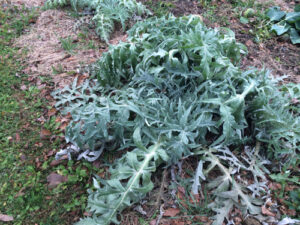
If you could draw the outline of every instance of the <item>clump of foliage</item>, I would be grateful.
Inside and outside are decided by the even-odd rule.
[[[294,11],[295,12],[287,12],[289,13],[280,10],[280,7],[276,6],[269,8],[269,9],[267,13],[267,17],[271,20],[269,21],[276,22],[274,23],[276,24],[272,25],[271,30],[276,32],[277,35],[282,35],[286,33],[290,35],[291,42],[294,44],[300,44],[300,5],[296,5]]]
[[[133,19],[135,17],[139,17],[145,14],[152,14],[144,5],[140,3],[135,0],[47,0],[45,4],[45,8],[48,9],[66,6],[70,4],[76,12],[80,9],[86,9],[94,15],[91,22],[95,25],[96,32],[104,41],[108,42],[110,36],[114,29],[115,22],[120,22],[124,31],[126,28],[126,23],[129,19]]]
[[[152,188],[151,175],[161,163],[170,165],[189,155],[198,155],[200,159],[192,189],[193,193],[197,193],[206,178],[212,170],[218,170],[221,176],[206,182],[215,195],[215,202],[209,206],[216,212],[214,224],[221,224],[232,206],[238,206],[244,213],[259,214],[261,201],[257,198],[265,191],[266,158],[276,159],[287,164],[296,164],[299,150],[300,136],[299,109],[293,105],[293,99],[299,99],[300,87],[296,85],[286,85],[278,89],[276,82],[270,78],[268,72],[254,69],[246,71],[239,69],[240,56],[246,53],[246,48],[235,40],[234,33],[228,29],[210,29],[205,27],[198,16],[179,17],[168,16],[160,18],[155,17],[136,24],[128,32],[128,41],[111,47],[92,67],[91,73],[97,80],[90,80],[79,86],[76,80],[72,87],[67,87],[54,93],[58,108],[64,108],[65,113],[70,112],[73,119],[66,131],[66,140],[76,146],[76,152],[86,159],[93,160],[104,150],[125,150],[125,155],[110,166],[110,177],[107,181],[96,177],[94,181],[95,191],[89,191],[88,210],[93,213],[93,217],[82,220],[77,224],[102,224],[119,223],[118,215],[127,207],[141,200]],[[241,170],[251,173],[255,183],[250,184],[245,181],[236,180],[233,175]],[[232,148],[240,152],[245,144],[253,145],[258,143],[256,148],[243,151],[245,155],[241,160],[233,153]]]

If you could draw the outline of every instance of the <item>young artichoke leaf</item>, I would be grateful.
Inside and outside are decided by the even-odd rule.
[[[228,199],[224,199],[218,198],[220,199],[217,199],[212,203],[208,205],[216,214],[212,217],[213,221],[212,225],[219,225],[224,223],[225,218],[228,219],[229,212],[230,212],[234,205],[232,200]]]
[[[153,184],[151,181],[151,173],[153,173],[161,160],[168,160],[168,156],[161,147],[162,143],[159,141],[153,145],[146,148],[142,143],[141,139],[140,128],[137,127],[133,135],[134,141],[138,148],[126,154],[120,159],[110,168],[111,178],[110,180],[99,180],[101,184],[94,178],[94,186],[97,190],[90,193],[88,201],[88,208],[94,215],[93,220],[97,221],[98,224],[104,225],[108,225],[112,222],[118,224],[119,222],[117,218],[118,214],[125,208],[139,201],[153,188]],[[85,219],[78,222],[84,224]],[[85,220],[90,221],[90,217]],[[128,178],[129,180],[125,182]]]
[[[67,6],[67,5],[71,5],[73,9],[77,12],[78,9],[85,9],[86,7],[94,14],[93,21],[96,27],[96,32],[100,37],[102,39],[108,43],[111,34],[114,29],[114,22],[120,22],[124,31],[126,28],[126,22],[136,14],[140,16],[144,14],[151,15],[151,12],[141,3],[134,0],[47,0],[45,3],[45,8],[49,9]]]
[[[262,209],[257,205],[262,205],[264,203],[255,196],[260,196],[260,192],[264,193],[266,189],[265,183],[264,182],[252,184],[248,186],[239,183],[233,178],[234,173],[240,170],[249,171],[248,167],[238,160],[235,156],[229,149],[219,146],[217,147],[204,150],[196,153],[202,155],[202,157],[199,163],[192,188],[193,193],[198,194],[198,188],[201,187],[201,183],[207,182],[207,187],[213,191],[215,198],[213,203],[209,204],[209,207],[217,214],[213,217],[214,221],[214,224],[221,224],[228,215],[229,211],[228,207],[232,207],[235,206],[242,210],[243,214],[249,213],[255,215],[260,214]],[[213,179],[206,179],[212,169],[218,169],[223,174]],[[252,197],[249,194],[249,190],[253,192]],[[226,201],[226,205],[222,204]],[[206,168],[203,167],[205,163]],[[256,172],[252,174],[255,176]],[[253,188],[254,186],[259,188]]]

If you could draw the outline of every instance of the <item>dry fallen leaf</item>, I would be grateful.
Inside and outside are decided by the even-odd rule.
[[[92,216],[92,213],[90,212],[84,212],[84,214],[83,215],[88,217]]]
[[[281,184],[275,182],[271,182],[268,186],[271,190],[280,190],[282,188]]]
[[[16,142],[20,142],[20,134],[18,133],[17,132],[15,136]]]
[[[57,110],[55,108],[51,108],[48,112],[48,116],[50,117],[56,114]]]
[[[164,215],[164,216],[173,217],[180,213],[180,210],[177,208],[168,208],[170,209],[166,209]]]
[[[205,222],[209,222],[209,218],[206,216],[195,216],[194,219],[194,221]]]
[[[47,182],[49,183],[48,186],[50,189],[54,188],[59,185],[59,184],[67,181],[69,179],[65,176],[63,176],[55,173],[51,173],[48,177],[47,175]]]
[[[150,225],[156,225],[156,221],[158,220],[154,219],[150,221]]]
[[[264,206],[262,206],[262,214],[265,215],[266,215],[274,217],[276,216],[276,214],[272,212]]]
[[[15,219],[13,217],[8,215],[0,214],[0,221],[9,222],[9,221],[13,221]]]
[[[59,126],[59,129],[62,131],[64,131],[68,125],[68,123],[61,123],[63,124]]]
[[[40,133],[41,140],[42,139],[46,139],[50,136],[51,136],[52,133],[48,130],[46,129],[42,129]]]
[[[25,187],[22,187],[19,191],[14,197],[16,198],[20,196],[24,196],[26,194],[24,193]]]

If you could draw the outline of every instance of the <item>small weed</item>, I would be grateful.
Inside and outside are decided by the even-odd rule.
[[[168,14],[170,12],[170,8],[171,10],[174,6],[175,5],[171,2],[165,1],[157,1],[149,0],[145,2],[145,6],[146,5],[153,11],[155,15],[159,17]]]
[[[68,37],[66,38],[61,38],[60,41],[63,49],[66,51],[70,54],[74,54],[74,53],[75,48],[76,50],[77,44],[72,42],[74,41],[70,38],[72,37]]]
[[[212,1],[213,0],[199,0],[199,2],[203,7],[207,7],[211,5]]]
[[[52,66],[51,69],[52,67],[52,71],[54,75],[60,74],[65,72],[63,66],[60,64],[59,63],[57,67]]]
[[[300,189],[295,188],[295,189],[289,191],[285,191],[287,186],[296,185],[300,185],[300,181],[299,174],[294,174],[290,171],[286,171],[286,172],[275,174],[270,175],[271,178],[275,181],[280,183],[281,185],[281,189],[279,190],[275,190],[273,191],[276,198],[280,199],[284,199],[284,203],[288,206],[290,210],[295,210],[296,214],[297,215],[300,215]],[[298,216],[298,220],[300,217]]]
[[[276,174],[274,174],[270,175],[271,178],[277,182],[279,182],[281,184],[282,188],[280,194],[280,198],[282,198],[285,190],[285,188],[288,183],[288,182],[298,184],[296,185],[300,185],[300,178],[296,176],[292,176],[291,178],[291,172],[289,171],[285,171],[287,172]]]
[[[288,205],[289,209],[294,210],[296,211],[296,215],[298,215],[297,219],[300,219],[300,189],[295,189],[297,190],[290,191],[288,195],[288,199],[286,200],[285,201],[286,205]]]

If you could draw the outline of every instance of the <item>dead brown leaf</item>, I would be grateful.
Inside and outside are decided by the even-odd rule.
[[[45,129],[42,129],[40,133],[41,140],[42,139],[48,139],[52,134],[49,130]]]
[[[262,214],[265,215],[266,215],[274,217],[276,216],[276,214],[272,212],[264,206],[261,207],[262,211]]]
[[[40,162],[39,158],[37,158],[35,159],[36,167],[39,168],[40,168],[42,163]]]
[[[63,124],[59,126],[59,129],[62,131],[64,131],[68,125],[68,123],[61,123]]]
[[[67,181],[69,179],[65,176],[63,176],[59,174],[55,173],[51,173],[48,177],[47,175],[47,182],[49,183],[48,186],[50,189],[54,188],[59,185],[59,184]]]
[[[48,112],[48,116],[50,117],[55,115],[57,112],[58,111],[54,108],[51,108]]]
[[[24,193],[25,187],[22,187],[19,191],[14,197],[16,198],[20,196],[24,196],[26,194]]]
[[[209,222],[209,218],[206,216],[195,216],[194,219],[194,221],[205,222]]]
[[[152,225],[156,225],[156,221],[158,220],[154,219],[152,220],[151,220],[149,224]]]
[[[62,158],[58,160],[54,160],[50,163],[50,167],[51,165],[53,167],[58,165],[64,162],[65,159],[68,159],[68,157],[69,156],[65,155],[61,157]]]
[[[180,210],[177,208],[168,208],[170,209],[166,209],[164,215],[164,216],[169,217],[173,217],[180,213]]]
[[[280,183],[272,182],[267,186],[272,190],[280,190],[282,187]]]
[[[17,143],[20,142],[20,138],[21,140],[20,135],[19,133],[18,133],[16,133],[15,138]]]

